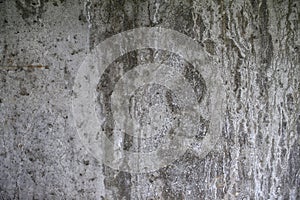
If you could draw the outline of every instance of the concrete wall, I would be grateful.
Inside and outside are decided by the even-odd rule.
[[[178,1],[142,0],[114,1],[102,0],[0,0],[0,193],[1,199],[300,199],[300,117],[299,112],[300,78],[299,1],[287,1],[257,0],[250,1],[186,0]],[[171,90],[159,84],[145,85],[136,89],[133,99],[136,104],[130,109],[142,127],[149,123],[151,131],[158,131],[154,138],[145,138],[116,133],[113,122],[122,118],[111,110],[112,94],[118,81],[136,67],[146,63],[163,63],[178,70],[195,89],[196,98],[204,110],[195,110],[202,115],[196,123],[186,120],[184,124],[197,132],[192,138],[193,143],[188,145],[185,153],[157,170],[138,173],[107,166],[105,158],[99,159],[97,148],[92,148],[90,143],[80,137],[78,124],[71,103],[78,95],[75,91],[79,69],[85,59],[95,48],[102,52],[110,51],[110,46],[103,45],[110,37],[128,30],[142,27],[159,27],[175,30],[189,37],[200,47],[201,55],[199,73],[192,70],[191,62],[183,59],[176,49],[171,52],[155,48],[162,44],[127,52],[122,43],[111,46],[125,52],[121,57],[116,58],[98,80],[96,94],[96,111],[99,118],[103,119],[102,127],[95,127],[121,149],[122,165],[131,158],[124,158],[125,152],[146,152],[155,150],[161,143],[167,142],[173,126],[162,120],[171,120],[181,112],[181,103],[192,98],[180,98]],[[222,107],[221,121],[217,121],[213,101]],[[104,148],[105,157],[116,158],[118,153]],[[210,135],[219,135],[210,141],[213,148],[204,142]],[[141,82],[134,82],[138,77],[133,74],[129,79],[133,85]],[[165,161],[162,155],[160,162],[150,165],[155,167]],[[214,124],[221,124],[221,129],[213,129]],[[169,145],[172,157],[176,149]],[[173,38],[161,42],[175,43]],[[157,110],[162,119],[155,119]],[[135,35],[143,41],[144,34]],[[127,89],[124,83],[119,91]],[[194,49],[185,48],[183,53]]]

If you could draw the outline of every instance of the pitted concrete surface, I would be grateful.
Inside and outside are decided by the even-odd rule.
[[[296,199],[300,198],[300,111],[299,96],[300,92],[299,25],[299,1],[274,2],[269,0],[253,1],[160,1],[54,0],[0,0],[0,187],[0,198],[5,199]],[[222,86],[222,94],[217,99],[209,89],[216,83],[206,80],[206,70],[201,71],[176,53],[154,48],[140,49],[128,52],[126,48],[119,50],[127,52],[113,61],[97,82],[95,110],[99,118],[105,121],[100,128],[119,150],[121,156],[125,151],[136,152],[147,152],[155,150],[175,134],[172,129],[185,101],[173,91],[159,84],[149,84],[136,88],[129,103],[128,113],[141,133],[152,133],[149,138],[138,137],[115,130],[114,118],[119,112],[112,105],[116,92],[125,90],[127,85],[139,84],[133,68],[150,63],[163,63],[180,73],[194,89],[195,99],[205,108],[199,111],[201,116],[194,127],[187,119],[184,124],[192,130],[197,129],[197,134],[192,136],[193,142],[184,154],[167,165],[155,171],[140,173],[120,171],[110,167],[91,153],[80,137],[72,109],[72,101],[77,95],[74,91],[77,73],[85,58],[104,41],[119,33],[141,27],[160,27],[177,31],[193,39],[202,49],[207,62],[198,64],[207,68],[213,66]],[[203,157],[199,156],[203,149],[200,143],[206,139],[212,119],[210,105],[216,99],[222,100],[223,108],[220,137],[214,147]],[[119,80],[125,80],[122,85]]]

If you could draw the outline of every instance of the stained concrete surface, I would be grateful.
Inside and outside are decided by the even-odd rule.
[[[116,1],[18,0],[14,1],[2,0],[0,4],[0,121],[1,144],[0,149],[0,196],[4,199],[296,199],[300,198],[300,142],[299,138],[300,128],[299,105],[300,84],[299,49],[299,2],[295,1],[148,1]],[[89,153],[78,136],[71,108],[74,82],[77,70],[88,53],[104,40],[117,33],[139,27],[161,27],[176,30],[192,38],[201,45],[212,63],[222,75],[224,108],[222,135],[215,147],[205,158],[197,158],[197,149],[192,149],[166,167],[154,172],[138,174],[119,171],[106,166]],[[189,65],[175,55],[155,49],[145,49],[128,53],[112,64],[111,69],[118,69],[118,65],[133,67],[144,62],[163,61],[172,66]],[[138,89],[136,96],[138,117],[148,120],[143,109],[149,108],[148,104],[156,102],[171,108],[176,98],[165,88],[156,85]],[[99,107],[105,107],[108,120],[110,115],[109,96],[113,89],[114,81],[119,75],[117,70],[107,71],[99,85],[98,92],[103,95],[99,100]],[[135,151],[137,147],[131,137],[126,136],[123,142],[123,149]],[[162,141],[158,139],[154,141],[144,141],[143,151],[152,150]],[[207,84],[198,75],[199,98],[208,94],[204,92]],[[204,130],[208,123],[205,115],[200,123]],[[113,136],[109,123],[105,128],[108,136]],[[204,131],[197,136],[200,141],[205,135]],[[175,113],[177,108],[173,107]]]

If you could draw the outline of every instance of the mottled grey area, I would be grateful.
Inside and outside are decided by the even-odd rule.
[[[224,0],[184,0],[180,1],[140,0],[117,1],[113,0],[0,0],[0,198],[5,199],[295,199],[300,199],[300,70],[299,0],[285,0],[281,1],[263,0],[230,1]],[[155,172],[136,174],[122,172],[109,168],[89,154],[81,142],[77,134],[71,110],[71,99],[74,94],[72,90],[76,73],[85,56],[102,41],[115,34],[138,27],[161,27],[176,30],[192,38],[203,47],[212,64],[222,73],[222,82],[224,86],[224,111],[222,136],[214,149],[204,159],[199,159],[196,155],[197,148],[193,148],[173,163]],[[154,49],[145,49],[128,53],[111,64],[110,69],[99,81],[99,106],[104,108],[108,123],[103,127],[108,135],[113,136],[111,124],[110,96],[120,75],[118,70],[120,65],[128,71],[138,65],[149,62],[159,61],[175,67],[186,66],[185,76],[195,87],[199,103],[206,94],[206,84],[198,73],[193,71],[189,64],[172,53]],[[146,111],[154,101],[167,106],[171,113],[181,108],[176,107],[176,98],[172,92],[160,86],[151,86],[139,89],[136,94],[137,106],[133,110],[141,120],[147,121]],[[153,149],[161,142],[160,137],[150,141],[143,141],[143,146],[137,146],[129,135],[124,138],[123,149],[134,151],[140,150],[144,151]],[[207,123],[204,115],[199,125],[203,128],[196,137],[200,140],[204,137]]]

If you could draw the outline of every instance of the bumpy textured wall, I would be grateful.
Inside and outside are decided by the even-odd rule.
[[[224,0],[164,0],[132,0],[120,1],[110,0],[0,0],[0,198],[5,199],[300,199],[300,193],[300,101],[300,60],[299,15],[300,1],[286,0],[281,1],[263,0],[230,1]],[[192,149],[171,164],[154,172],[137,174],[115,170],[105,165],[88,153],[78,136],[71,107],[75,75],[80,65],[88,53],[107,38],[118,33],[138,27],[161,27],[176,30],[192,38],[202,46],[211,63],[220,72],[223,89],[222,99],[224,106],[223,123],[221,137],[212,151],[200,159]],[[103,81],[99,83],[98,92],[103,94],[99,107],[105,107],[108,119],[111,114],[108,106],[114,78],[119,79],[118,66],[136,66],[146,61],[156,61],[163,60],[170,65],[184,64],[174,55],[157,49],[144,49],[131,52],[120,58],[112,64],[112,70],[105,73]],[[144,115],[151,102],[159,102],[162,106],[173,107],[169,102],[175,100],[170,91],[158,85],[140,88],[136,93],[136,112],[138,117],[148,119]],[[195,80],[186,72],[187,79],[198,81],[200,86],[199,97],[210,94],[205,93],[205,84],[199,75]],[[122,144],[127,151],[136,149],[135,142],[130,138],[125,138]],[[144,141],[147,151],[155,148],[156,143]],[[105,128],[108,135],[114,137],[108,121]],[[202,125],[208,125],[203,118]]]

